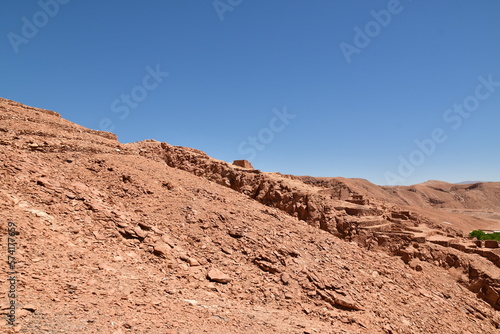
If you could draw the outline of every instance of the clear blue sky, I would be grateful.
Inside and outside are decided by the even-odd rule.
[[[185,1],[178,0],[150,1],[4,0],[0,6],[1,47],[0,62],[0,96],[61,113],[64,118],[93,129],[112,128],[122,143],[151,139],[199,149],[220,160],[251,159],[256,169],[301,175],[359,177],[380,184],[412,184],[434,179],[455,182],[470,180],[500,181],[500,1],[476,0],[411,1],[251,0]]]

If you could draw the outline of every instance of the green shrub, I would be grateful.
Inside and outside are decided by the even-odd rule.
[[[475,230],[471,232],[470,231],[469,236],[477,238],[479,240],[493,240],[500,241],[500,233],[496,232],[492,233],[486,233],[481,230]]]
[[[470,231],[469,236],[474,237],[475,237],[479,240],[483,240],[483,237],[487,234],[481,230],[475,230],[471,232]]]

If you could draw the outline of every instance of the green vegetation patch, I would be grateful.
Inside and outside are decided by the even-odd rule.
[[[475,230],[471,232],[470,231],[469,236],[474,237],[475,237],[479,240],[495,240],[500,242],[500,233],[496,232],[492,233],[486,233],[481,230]]]

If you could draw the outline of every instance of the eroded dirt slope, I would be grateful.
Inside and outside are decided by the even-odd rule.
[[[469,227],[490,223],[485,220],[455,213],[444,212],[436,209],[416,207],[402,207],[377,198],[367,197],[349,189],[345,194],[343,188],[319,186],[300,177],[286,176],[276,173],[265,173],[249,168],[242,168],[211,158],[201,151],[179,147],[153,141],[145,141],[133,145],[138,148],[142,155],[153,158],[160,158],[170,166],[186,171],[244,194],[263,204],[280,210],[307,222],[311,225],[347,240],[355,241],[358,245],[371,249],[382,249],[393,255],[400,256],[409,264],[414,258],[446,268],[453,267],[461,271],[467,279],[459,281],[496,309],[500,309],[500,282],[496,267],[485,267],[477,260],[478,256],[486,259],[496,266],[500,266],[500,253],[497,245],[476,243],[465,236],[457,227]],[[456,255],[455,249],[465,254]]]
[[[0,232],[5,253],[7,221],[17,223],[18,325],[10,329],[3,316],[1,330],[26,333],[372,333],[497,333],[500,322],[498,311],[477,295],[488,292],[498,275],[498,267],[485,257],[435,243],[416,241],[419,232],[401,241],[400,256],[395,256],[379,241],[391,234],[374,235],[378,225],[387,224],[402,231],[407,228],[435,229],[431,236],[456,237],[459,233],[416,213],[406,212],[395,204],[359,202],[365,199],[335,200],[329,191],[288,177],[243,169],[203,156],[202,152],[151,141],[125,145],[117,142],[114,135],[86,129],[60,118],[58,114],[0,99]],[[2,256],[0,301],[5,314],[7,309],[6,259]],[[469,289],[474,281],[478,290]],[[363,232],[362,226],[375,230]]]

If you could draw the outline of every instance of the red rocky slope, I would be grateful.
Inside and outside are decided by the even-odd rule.
[[[487,258],[420,239],[419,231],[405,236],[407,229],[423,229],[432,236],[457,237],[461,233],[419,214],[406,211],[395,204],[361,198],[335,199],[330,190],[287,177],[239,168],[210,158],[198,151],[150,141],[126,145],[118,143],[114,135],[86,129],[60,118],[58,114],[2,99],[0,103],[0,235],[5,246],[8,220],[17,224],[17,326],[11,329],[3,319],[0,325],[5,332],[36,333],[80,332],[85,333],[354,333],[496,333],[500,319],[487,295],[498,277],[498,268]],[[7,264],[4,255],[1,290],[3,311],[8,312]]]

